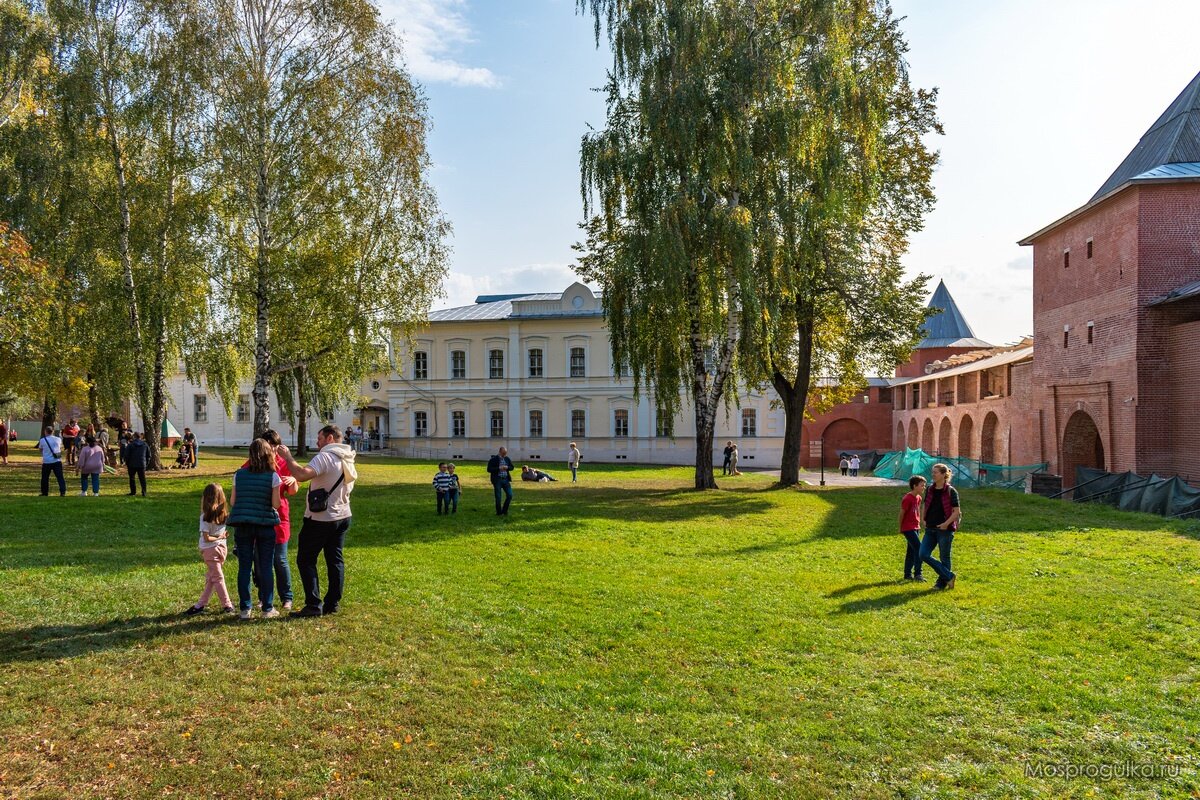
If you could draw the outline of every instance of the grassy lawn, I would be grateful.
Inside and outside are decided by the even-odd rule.
[[[340,615],[328,618],[237,621],[215,614],[181,618],[203,586],[195,533],[201,487],[218,474],[224,482],[243,456],[203,454],[202,471],[151,477],[150,498],[125,497],[124,476],[106,479],[105,496],[37,497],[38,470],[28,443],[16,450],[21,463],[0,473],[0,797],[336,797],[845,798],[1198,797],[1200,535],[1196,526],[997,491],[963,491],[966,524],[954,543],[958,588],[944,594],[900,581],[904,541],[894,530],[900,493],[891,489],[773,490],[769,478],[747,474],[708,494],[691,493],[689,470],[586,465],[579,484],[518,484],[511,519],[497,520],[481,464],[461,467],[466,493],[456,517],[435,517],[430,466],[365,459],[353,498],[355,518],[347,543],[347,592]],[[1180,766],[1177,777],[1075,778],[1028,775],[1027,766],[1065,763]],[[230,558],[226,582],[235,593],[236,560]]]

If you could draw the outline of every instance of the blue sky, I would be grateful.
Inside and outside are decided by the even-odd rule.
[[[1200,30],[1200,4],[1150,0],[995,0],[986,3],[939,0],[893,0],[911,47],[909,60],[916,85],[940,88],[939,109],[947,134],[931,142],[943,155],[935,180],[938,204],[905,260],[908,271],[943,278],[980,338],[1005,343],[1031,331],[1031,253],[1014,242],[1086,202],[1160,113],[1200,69],[1194,31]],[[594,47],[591,20],[575,14],[575,0],[383,0],[384,13],[402,30],[409,68],[425,89],[434,126],[429,143],[435,166],[431,177],[454,230],[451,272],[440,307],[469,303],[479,293],[559,290],[572,281],[573,245],[582,215],[577,150],[586,126],[603,124],[603,102],[593,89],[602,83],[610,54]]]

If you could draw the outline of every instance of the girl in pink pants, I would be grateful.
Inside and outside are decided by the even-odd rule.
[[[189,616],[202,613],[214,591],[222,604],[224,613],[231,613],[235,611],[226,588],[222,565],[227,558],[226,527],[225,523],[228,516],[228,507],[222,487],[217,484],[208,484],[203,493],[200,523],[199,552],[207,567],[205,587],[198,601],[183,613]]]

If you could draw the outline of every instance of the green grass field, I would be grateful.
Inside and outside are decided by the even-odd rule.
[[[200,489],[216,474],[224,481],[242,458],[205,453],[202,471],[152,477],[149,499],[125,497],[124,477],[108,478],[101,498],[37,497],[37,469],[27,444],[16,451],[22,463],[0,473],[0,797],[691,798],[1198,798],[1200,533],[1195,525],[995,491],[964,491],[965,526],[954,542],[958,588],[947,593],[900,582],[904,540],[894,532],[899,492],[881,489],[776,490],[765,476],[724,479],[721,492],[692,493],[689,470],[588,465],[579,484],[518,484],[511,519],[497,519],[481,465],[462,466],[466,492],[457,517],[434,516],[431,466],[363,459],[347,550],[347,590],[341,614],[328,618],[237,621],[214,613],[181,618],[202,587],[203,568],[195,549]],[[1167,766],[1175,776],[1061,777],[1053,769],[1065,764]],[[234,593],[235,559],[225,572]]]

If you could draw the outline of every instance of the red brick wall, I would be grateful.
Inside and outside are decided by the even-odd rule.
[[[881,387],[872,387],[858,394],[852,402],[838,405],[827,412],[815,415],[804,423],[802,434],[803,438],[801,464],[804,468],[817,468],[819,460],[809,456],[809,441],[818,438],[824,438],[828,430],[833,443],[825,443],[825,467],[836,467],[838,463],[836,448],[890,450],[893,436],[892,400],[883,401],[881,397]],[[864,441],[859,429],[846,423],[830,428],[841,420],[852,420],[866,430],[865,445],[854,446],[855,442]]]
[[[917,377],[926,374],[926,367],[936,361],[944,360],[954,355],[971,352],[982,349],[978,347],[958,348],[941,347],[943,348],[925,348],[914,350],[910,361],[898,367],[895,373],[897,377]]]
[[[1170,471],[1200,486],[1200,320],[1174,326],[1170,331],[1169,364],[1169,450]]]

